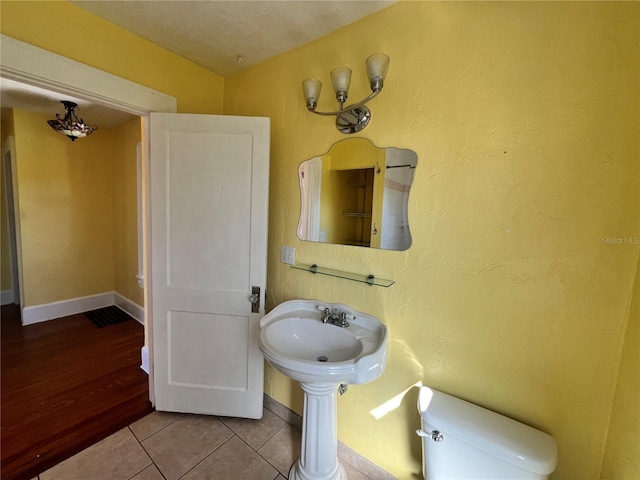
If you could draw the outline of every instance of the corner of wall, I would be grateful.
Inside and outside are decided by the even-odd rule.
[[[600,478],[602,480],[634,480],[640,478],[640,424],[637,419],[640,411],[640,258],[639,260],[623,340],[615,392],[609,422]]]

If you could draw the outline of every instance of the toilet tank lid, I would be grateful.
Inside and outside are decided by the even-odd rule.
[[[428,387],[421,387],[418,400],[418,409],[425,423],[442,433],[446,442],[446,435],[451,435],[477,448],[523,469],[537,474],[546,475],[554,471],[557,463],[557,442],[552,436],[497,413]]]

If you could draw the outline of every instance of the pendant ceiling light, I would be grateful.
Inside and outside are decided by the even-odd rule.
[[[69,101],[61,101],[67,111],[63,119],[59,114],[56,114],[57,119],[53,120],[48,120],[47,123],[57,132],[68,137],[71,141],[75,141],[76,138],[82,138],[87,136],[94,132],[98,127],[85,124],[82,118],[78,118],[76,113],[77,105],[76,103]]]

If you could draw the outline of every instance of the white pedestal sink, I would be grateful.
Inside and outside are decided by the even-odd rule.
[[[337,457],[337,394],[342,385],[367,383],[381,375],[386,365],[387,343],[387,329],[376,317],[356,311],[345,305],[305,300],[295,300],[281,304],[264,317],[260,323],[259,346],[267,361],[284,374],[299,382],[304,392],[303,430],[300,459],[294,464],[289,474],[289,480],[346,480],[346,474]]]

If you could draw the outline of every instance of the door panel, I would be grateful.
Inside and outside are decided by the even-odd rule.
[[[169,312],[168,325],[168,363],[169,369],[168,380],[170,385],[175,385],[243,391],[247,391],[248,345],[245,340],[249,335],[249,317],[185,312]],[[218,352],[233,352],[234,361],[203,365],[199,363],[200,357],[198,352],[207,350]]]
[[[161,410],[260,418],[262,414],[263,376],[263,360],[257,346],[260,319],[264,313],[264,295],[266,283],[266,260],[268,181],[269,118],[173,114],[152,114],[150,120],[151,149],[150,155],[151,227],[151,248],[154,381],[156,409]],[[252,313],[249,298],[252,286],[261,287],[261,307],[258,313]]]

